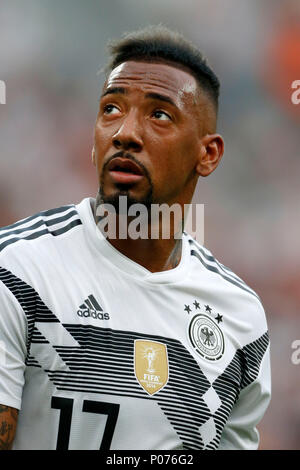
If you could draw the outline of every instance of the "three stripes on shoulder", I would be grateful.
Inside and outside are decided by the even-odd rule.
[[[259,296],[240,278],[234,274],[231,270],[220,263],[214,258],[210,252],[203,247],[198,244],[195,240],[189,238],[189,242],[191,246],[191,255],[196,257],[200,261],[204,267],[210,271],[220,275],[224,279],[232,284],[249,293],[256,297],[260,301]]]
[[[6,227],[0,228],[0,252],[9,246],[23,240],[33,240],[46,235],[58,236],[67,232],[72,229],[72,228],[82,224],[74,205],[68,205],[53,209],[43,211]]]

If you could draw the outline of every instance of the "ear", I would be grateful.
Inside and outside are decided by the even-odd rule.
[[[93,145],[92,154],[92,161],[94,165],[96,164],[95,155],[95,149]]]
[[[204,177],[207,176],[215,170],[219,163],[223,155],[224,151],[224,141],[222,137],[218,134],[208,134],[201,139],[201,145],[199,157],[198,162],[196,166],[196,170],[198,174]]]

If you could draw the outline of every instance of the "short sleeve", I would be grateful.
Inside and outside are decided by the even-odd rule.
[[[271,396],[271,382],[270,359],[270,344],[263,357],[257,377],[250,383],[246,387],[241,390],[239,397],[233,408],[222,434],[219,447],[220,450],[257,450],[259,445],[259,433],[256,426],[262,418],[269,404]]]
[[[0,404],[20,409],[21,407],[22,392],[24,383],[25,362],[27,354],[27,322],[26,317],[22,308],[13,294],[7,286],[0,280]]]

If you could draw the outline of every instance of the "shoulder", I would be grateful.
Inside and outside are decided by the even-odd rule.
[[[0,228],[0,256],[3,256],[11,250],[21,249],[29,245],[33,246],[35,241],[45,240],[50,237],[57,237],[66,233],[82,223],[75,205],[71,204],[39,212],[31,216],[18,221],[11,225]]]
[[[201,245],[193,238],[190,235],[186,234],[190,249],[191,258],[195,261],[195,267],[199,269],[216,295],[221,299],[221,304],[226,306],[231,309],[236,309],[239,314],[240,318],[245,316],[262,331],[266,331],[267,328],[265,311],[259,296],[246,282],[228,267],[226,266],[213,255],[212,252],[202,245]]]
[[[60,239],[72,234],[75,229],[82,224],[77,208],[74,204],[71,204],[39,212],[29,217],[23,219],[9,226],[0,228],[0,266],[2,274],[6,272],[11,272],[25,279],[30,279],[30,275],[34,273],[38,274],[49,263],[56,252],[56,247]]]

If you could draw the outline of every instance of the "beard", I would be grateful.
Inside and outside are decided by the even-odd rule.
[[[146,210],[150,213],[153,202],[153,187],[150,181],[150,187],[147,193],[139,198],[132,197],[130,194],[130,188],[126,185],[120,184],[116,185],[116,192],[112,195],[106,195],[102,185],[100,186],[97,199],[103,204],[111,204],[114,208],[117,215],[128,215],[123,213],[124,204],[120,204],[120,197],[126,197],[127,204],[126,205],[128,209],[135,204],[141,204],[145,206]]]

